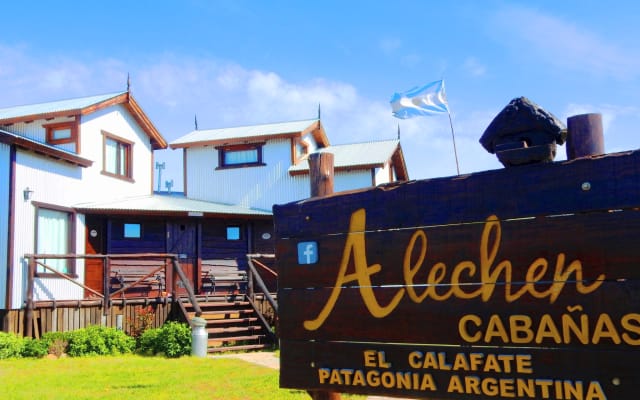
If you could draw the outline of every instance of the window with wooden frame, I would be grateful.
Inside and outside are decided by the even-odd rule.
[[[64,122],[48,124],[43,125],[46,131],[46,142],[52,145],[56,145],[72,143],[75,144],[75,152],[79,152],[78,139],[78,125],[76,121],[72,121],[70,122]]]
[[[249,144],[217,147],[219,159],[218,162],[218,169],[229,168],[249,167],[256,166],[263,166],[263,151],[262,151],[264,143],[258,143],[256,144]]]
[[[112,134],[103,131],[103,174],[123,179],[132,180],[133,175],[132,166],[132,162],[133,142],[121,138]]]
[[[74,239],[75,225],[75,214],[72,210],[67,208],[35,203],[36,207],[36,225],[35,229],[36,235],[35,252],[38,254],[50,254],[61,255],[75,253]],[[40,262],[61,273],[69,275],[75,275],[75,263],[70,259],[44,259]],[[42,266],[38,266],[37,273],[40,277],[42,275],[56,277],[55,273],[47,269]]]
[[[309,151],[309,145],[306,141],[301,138],[294,138],[293,141],[293,147],[292,152],[293,156],[292,159],[292,164],[296,164],[302,160],[308,155]]]

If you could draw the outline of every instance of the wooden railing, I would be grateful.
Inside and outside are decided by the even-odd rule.
[[[148,278],[153,277],[161,271],[164,272],[165,282],[167,277],[171,278],[172,285],[171,296],[174,302],[179,300],[178,282],[182,282],[183,289],[187,292],[187,296],[193,305],[196,316],[200,316],[202,312],[197,302],[193,288],[180,266],[178,260],[178,256],[174,254],[154,253],[146,253],[144,254],[122,254],[98,255],[76,254],[57,255],[49,254],[28,254],[24,256],[28,261],[27,291],[25,321],[25,332],[27,336],[32,336],[34,303],[33,296],[35,279],[37,275],[37,266],[44,268],[47,273],[66,280],[90,292],[103,302],[103,315],[107,315],[112,300],[118,295],[123,296],[127,290],[143,285],[148,285]],[[103,268],[103,293],[89,287],[80,282],[75,278],[65,274],[46,264],[45,260],[54,260],[57,259],[75,260],[80,259],[101,259]],[[133,263],[143,260],[156,261],[163,264],[153,267],[147,271],[126,280],[123,277],[120,281],[122,287],[114,292],[110,292],[112,275],[112,260],[117,260],[121,264],[129,260]],[[158,282],[158,297],[168,298],[169,294],[161,289],[162,282]]]
[[[277,278],[277,273],[256,259],[258,258],[269,259],[275,259],[275,255],[271,254],[248,254],[247,258],[249,269],[247,294],[247,298],[256,312],[262,324],[266,329],[273,341],[277,340],[276,336],[272,329],[275,326],[271,326],[260,310],[256,307],[255,300],[256,295],[254,281],[274,311],[274,325],[278,318],[278,306],[276,301],[271,294],[264,282],[259,271],[256,267],[257,265],[263,270]]]

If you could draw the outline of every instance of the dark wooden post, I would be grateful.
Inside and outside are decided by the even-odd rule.
[[[25,321],[25,337],[32,337],[33,333],[33,292],[35,275],[36,263],[35,257],[31,256],[32,257],[28,257],[28,273],[26,306]]]
[[[572,116],[568,118],[567,123],[568,127],[567,142],[567,159],[571,160],[576,158],[604,154],[604,144],[602,120],[601,114],[595,113]]]
[[[325,196],[333,193],[334,189],[334,155],[331,153],[322,152],[324,153],[314,153],[309,156],[310,174],[310,187],[311,197]]]
[[[110,268],[110,264],[108,260],[108,256],[102,256],[103,278],[103,315],[105,316],[109,315],[110,301],[111,301],[110,292],[110,275],[111,277]]]
[[[334,190],[334,154],[323,152],[321,153],[314,153],[309,156],[310,174],[310,187],[311,197],[326,196],[332,194]],[[308,390],[308,392],[313,400],[341,400],[340,393],[329,391]]]

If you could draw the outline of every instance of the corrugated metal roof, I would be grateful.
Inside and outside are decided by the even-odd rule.
[[[57,101],[28,105],[17,106],[0,109],[0,120],[15,118],[26,116],[55,113],[74,110],[79,110],[102,102],[121,95],[127,92],[120,92],[114,93]]]
[[[254,138],[264,136],[270,136],[301,132],[319,120],[317,119],[297,121],[245,126],[218,129],[204,130],[196,130],[171,142],[169,146],[179,146],[187,144],[202,142],[224,141],[225,140],[232,141],[247,138]]]
[[[320,149],[316,152],[326,152],[334,154],[334,168],[340,168],[375,165],[381,165],[390,160],[393,154],[398,147],[399,140],[391,140],[338,145],[334,145]],[[309,164],[305,160],[289,168],[289,172],[309,171]]]
[[[186,215],[190,213],[217,214],[255,216],[271,216],[272,212],[264,210],[247,208],[233,205],[209,202],[190,199],[183,196],[153,195],[126,198],[105,202],[81,203],[74,206],[77,210],[94,211],[129,212],[134,211],[152,213],[182,213]]]

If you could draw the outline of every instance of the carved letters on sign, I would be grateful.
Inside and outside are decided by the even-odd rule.
[[[496,261],[501,239],[502,230],[499,219],[494,215],[488,217],[484,224],[479,249],[479,263],[469,260],[462,261],[453,267],[448,278],[448,266],[443,262],[436,262],[429,271],[426,282],[421,282],[420,286],[426,285],[422,293],[416,292],[414,278],[419,270],[423,268],[428,246],[428,239],[424,231],[420,229],[415,231],[406,248],[403,263],[403,270],[405,286],[399,289],[387,304],[381,305],[376,298],[371,282],[371,276],[381,271],[383,266],[379,264],[369,265],[366,254],[366,213],[365,209],[358,209],[351,215],[349,228],[335,284],[330,296],[319,314],[313,319],[304,321],[304,328],[310,331],[319,329],[329,316],[336,305],[342,288],[350,282],[358,282],[360,294],[369,313],[376,318],[383,318],[392,313],[406,294],[414,303],[420,303],[428,299],[436,301],[444,301],[452,297],[468,300],[479,298],[485,303],[493,297],[499,288],[504,288],[504,299],[508,302],[516,301],[526,294],[538,299],[547,299],[551,305],[556,301],[573,274],[575,281],[575,288],[578,293],[586,295],[595,291],[601,286],[606,277],[603,273],[590,283],[584,283],[583,278],[582,262],[576,259],[567,264],[565,253],[556,254],[555,267],[550,267],[550,261],[542,256],[533,260],[527,269],[525,283],[515,292],[511,287],[513,267],[509,260]],[[480,285],[475,289],[467,292],[464,277],[469,279],[480,278]],[[554,268],[552,282],[546,285],[538,285],[550,269]],[[636,325],[640,319],[633,319],[629,324],[636,333],[640,333],[640,326]],[[355,272],[348,273],[347,269],[352,260]],[[412,263],[412,255],[417,251],[418,258]],[[479,324],[477,320],[472,319],[464,322]],[[501,281],[505,285],[495,285]],[[466,337],[473,338],[472,334]]]

